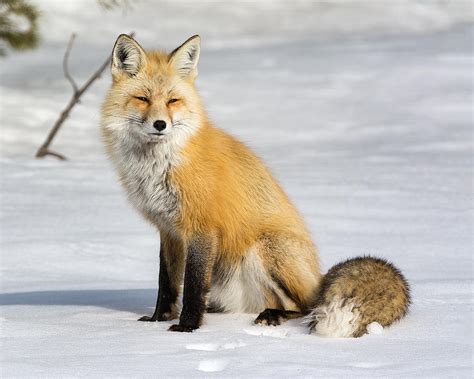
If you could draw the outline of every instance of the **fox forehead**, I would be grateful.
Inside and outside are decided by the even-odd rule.
[[[147,63],[143,71],[150,73],[150,74],[154,73],[158,73],[171,75],[173,70],[169,62],[168,54],[163,51],[155,50],[157,51],[146,51]]]
[[[146,51],[147,63],[143,70],[130,78],[125,79],[123,85],[127,87],[128,91],[136,91],[138,96],[141,93],[147,96],[168,96],[175,90],[179,90],[181,80],[178,74],[169,63],[168,54],[162,51]]]

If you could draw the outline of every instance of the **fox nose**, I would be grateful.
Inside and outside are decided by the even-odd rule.
[[[153,124],[153,126],[156,130],[160,132],[164,130],[166,127],[166,122],[163,120],[156,120]]]

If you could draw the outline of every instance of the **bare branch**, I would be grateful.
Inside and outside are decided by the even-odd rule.
[[[66,78],[71,84],[73,91],[74,95],[77,95],[78,91],[78,89],[77,85],[72,77],[69,72],[68,63],[70,52],[71,50],[76,36],[75,33],[72,33],[63,58],[63,71]]]
[[[64,156],[56,152],[49,150],[42,150],[40,149],[37,154],[36,156],[37,158],[46,156],[47,155],[55,156],[57,158],[61,160],[66,160],[68,159]]]
[[[80,98],[83,94],[92,84],[95,80],[99,79],[101,75],[110,64],[113,55],[109,55],[107,59],[104,62],[83,85],[82,87],[78,88],[75,86],[75,82],[71,78],[70,82],[75,90],[73,95],[69,102],[59,116],[49,133],[45,141],[39,148],[36,154],[36,158],[40,158],[49,155],[54,156],[62,160],[66,160],[66,157],[56,152],[49,150],[49,147],[61,126],[68,117],[73,107],[78,103]],[[67,60],[75,35],[72,35],[68,45],[65,56],[65,62]],[[134,31],[129,35],[134,37]],[[67,66],[65,72],[67,72]]]

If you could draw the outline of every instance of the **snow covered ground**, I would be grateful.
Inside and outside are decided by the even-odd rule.
[[[329,2],[301,1],[223,2],[141,1],[130,10],[104,13],[93,1],[36,1],[43,11],[43,45],[34,52],[10,55],[0,65],[1,219],[1,377],[291,377],[473,377],[473,187],[473,10],[469,1],[347,1]],[[98,129],[99,107],[110,81],[107,74],[86,95],[56,139],[54,148],[71,158],[69,162],[31,158],[71,93],[61,73],[61,58],[70,32],[79,33],[71,58],[72,71],[81,83],[110,51],[117,34],[134,30],[143,46],[172,48],[197,32],[203,37],[199,84],[213,121],[251,145],[267,162],[304,215],[317,243],[325,270],[344,258],[368,253],[390,259],[404,271],[413,288],[413,305],[407,318],[390,329],[358,339],[324,339],[309,335],[298,319],[278,327],[252,326],[253,314],[206,314],[204,327],[192,334],[167,333],[169,323],[138,323],[135,319],[154,310],[158,259],[158,235],[127,203],[100,143]]]

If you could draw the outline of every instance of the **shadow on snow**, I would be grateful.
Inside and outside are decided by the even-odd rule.
[[[121,311],[133,312],[139,314],[149,312],[156,299],[156,290],[148,289],[118,289],[116,290],[59,290],[11,293],[0,294],[0,306],[17,305],[39,305],[60,306],[75,305],[82,306],[93,306],[111,309]]]

